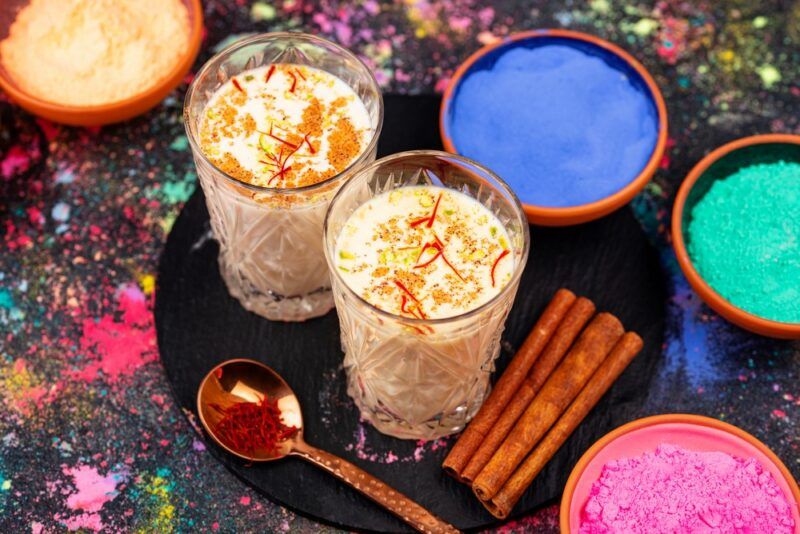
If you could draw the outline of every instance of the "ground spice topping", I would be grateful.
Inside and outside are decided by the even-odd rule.
[[[242,181],[263,187],[296,188],[315,184],[341,173],[365,150],[374,132],[370,116],[361,100],[344,81],[320,69],[294,64],[273,64],[237,74],[220,87],[207,105],[200,126],[200,147],[212,163],[226,173]]]
[[[509,282],[515,265],[507,231],[493,213],[472,198],[458,192],[433,186],[415,186],[401,188],[375,197],[357,209],[346,223],[337,241],[336,265],[348,285],[366,300],[380,309],[405,317],[420,319],[451,317],[478,307],[492,298]]]

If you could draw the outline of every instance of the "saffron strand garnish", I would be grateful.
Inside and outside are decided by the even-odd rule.
[[[233,85],[234,85],[237,90],[243,93],[245,93],[245,92],[236,78],[232,78],[231,80]]]
[[[311,153],[311,154],[315,154],[316,152],[312,145],[308,134],[305,134],[304,139],[304,140],[307,144]]]
[[[222,416],[215,428],[222,441],[236,450],[251,456],[258,450],[270,452],[276,451],[280,443],[291,437],[299,430],[295,427],[284,424],[281,413],[275,400],[265,397],[258,402],[238,402],[224,408],[218,404],[209,405]]]
[[[428,228],[432,228],[434,222],[437,214],[440,202],[442,197],[442,193],[439,193],[435,204],[432,212],[430,216],[421,218],[414,221],[410,223],[411,228],[416,227],[426,222]]]
[[[273,124],[270,124],[270,130],[264,134],[275,140],[293,149],[297,149],[299,146],[292,143],[273,134]]]
[[[273,181],[279,178],[284,177],[286,173],[292,169],[292,168],[293,167],[290,166],[282,168],[271,177],[268,182],[268,185],[271,185]]]
[[[290,93],[294,93],[297,83],[297,78],[294,73],[290,72],[289,74],[292,78],[293,81],[290,89]]]
[[[437,259],[441,257],[446,264],[458,277],[462,281],[466,280],[447,258],[444,252],[444,244],[435,233],[434,235],[435,241],[425,243],[416,261],[414,268],[424,268],[431,264]],[[428,249],[433,249],[436,251],[435,255],[425,262],[421,264],[418,263]]]
[[[303,145],[303,141],[299,144],[294,144],[273,134],[273,124],[270,124],[270,128],[268,132],[259,132],[281,143],[280,149],[277,156],[265,150],[265,156],[270,161],[259,160],[259,162],[273,167],[276,169],[272,176],[268,180],[267,185],[271,185],[277,180],[285,177],[288,172],[292,170],[292,166],[287,164],[289,161]],[[292,150],[285,154],[284,147],[288,147]],[[304,141],[308,140],[308,133],[303,136]]]
[[[268,83],[270,80],[275,71],[276,67],[275,65],[271,65],[265,77],[265,83]]]
[[[495,271],[499,262],[506,256],[511,252],[507,249],[504,249],[500,254],[493,264],[491,270],[491,279],[492,287],[495,287]]]
[[[411,314],[414,318],[421,319],[428,319],[422,310],[420,301],[416,297],[401,281],[395,279],[395,285],[406,295],[402,295],[401,306],[401,310],[402,312]],[[408,302],[406,296],[412,300],[416,306],[416,310],[407,307]]]
[[[295,69],[295,71],[300,77],[303,81],[306,81],[306,77],[304,76],[300,70],[301,69]]]

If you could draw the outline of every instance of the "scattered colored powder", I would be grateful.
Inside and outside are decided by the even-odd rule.
[[[580,534],[618,533],[687,532],[718,532],[722,533],[745,532],[752,534],[791,534],[794,530],[794,522],[789,502],[771,474],[755,459],[743,459],[721,452],[694,452],[672,445],[662,444],[656,450],[635,458],[625,458],[609,462],[604,466],[600,477],[592,486],[588,500],[582,512]]]
[[[485,164],[507,181],[524,203],[550,207],[576,206],[600,200],[618,191],[635,178],[646,165],[655,147],[659,129],[657,113],[651,94],[637,73],[615,56],[593,45],[576,43],[572,40],[539,38],[533,48],[530,42],[512,42],[483,57],[473,65],[454,94],[446,115],[445,129],[459,153]]]
[[[90,2],[79,0],[33,0],[20,10],[6,37],[0,44],[0,60],[12,78],[22,89],[41,99],[66,105],[81,106],[99,105],[122,100],[140,93],[156,85],[175,68],[188,47],[189,35],[189,13],[181,0],[94,0]]]
[[[691,211],[691,220],[688,227],[688,251],[694,265],[705,281],[718,293],[737,307],[764,318],[787,323],[800,323],[800,163],[775,162],[744,167],[726,178],[716,180]]]
[[[118,495],[117,486],[125,478],[123,474],[113,473],[104,476],[94,467],[84,465],[78,467],[65,469],[65,473],[71,476],[76,489],[67,499],[67,507],[73,510],[81,510],[87,512],[99,512],[107,502],[112,500]]]

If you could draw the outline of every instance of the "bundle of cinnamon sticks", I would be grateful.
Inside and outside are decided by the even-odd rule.
[[[589,299],[578,297],[569,290],[561,289],[556,293],[520,349],[496,384],[494,389],[478,413],[451,450],[443,464],[444,470],[460,481],[471,486],[476,496],[493,515],[502,519],[506,518],[530,484],[642,348],[642,339],[634,332],[627,332],[617,318],[607,312],[595,315],[596,307]]]

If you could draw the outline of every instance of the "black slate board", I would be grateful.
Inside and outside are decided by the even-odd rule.
[[[347,396],[335,313],[303,323],[274,323],[246,311],[228,294],[217,269],[217,244],[208,237],[208,217],[202,193],[199,189],[176,220],[160,261],[155,314],[160,354],[179,405],[194,413],[196,389],[209,368],[228,358],[245,357],[262,361],[280,372],[300,397],[309,442],[360,465],[461,529],[475,529],[495,525],[497,521],[480,506],[468,489],[443,474],[440,466],[448,447],[424,445],[385,436],[359,421],[357,411]],[[497,363],[501,372],[556,289],[563,286],[593,299],[600,310],[610,311],[645,338],[645,349],[544,470],[514,510],[516,518],[557,499],[576,460],[598,437],[633,418],[633,409],[643,401],[661,352],[665,314],[665,287],[657,256],[629,209],[623,209],[599,221],[571,228],[532,228],[531,255],[503,337],[503,351]],[[397,532],[408,530],[405,525],[332,477],[295,458],[266,465],[247,465],[209,444],[210,450],[237,476],[276,502],[302,514],[347,529]],[[378,155],[410,149],[438,147],[438,97],[386,96],[386,118]]]

